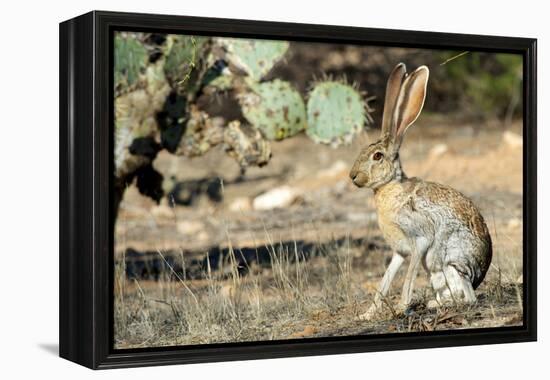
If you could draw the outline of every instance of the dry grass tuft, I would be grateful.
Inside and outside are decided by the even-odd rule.
[[[364,246],[347,240],[316,245],[312,252],[302,252],[295,243],[293,250],[283,243],[276,243],[269,237],[269,264],[261,266],[256,263],[247,263],[245,272],[235,250],[230,250],[221,267],[214,272],[208,262],[202,280],[185,280],[164,260],[165,268],[158,280],[129,280],[125,272],[124,259],[116,264],[115,301],[115,346],[119,348],[185,345],[212,343],[289,339],[326,336],[445,330],[522,324],[522,284],[512,280],[514,267],[501,268],[493,265],[486,281],[478,291],[478,304],[471,306],[452,306],[430,311],[424,307],[432,295],[424,275],[418,277],[414,303],[404,315],[396,313],[392,307],[398,300],[398,290],[390,295],[377,320],[369,322],[359,322],[355,318],[372,303],[372,291],[384,270],[384,260],[388,253],[380,249],[369,250],[365,261]],[[366,272],[365,267],[376,268],[376,272]],[[400,289],[399,278],[393,289]],[[159,250],[158,255],[164,259],[164,253]]]

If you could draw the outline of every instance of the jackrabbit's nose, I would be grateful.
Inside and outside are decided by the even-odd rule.
[[[349,176],[352,181],[356,179],[357,175],[357,171],[351,171],[349,174]]]

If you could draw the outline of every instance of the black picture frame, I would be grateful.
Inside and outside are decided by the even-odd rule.
[[[534,341],[537,336],[536,262],[537,258],[537,183],[536,124],[537,120],[536,39],[411,31],[209,18],[93,11],[60,24],[60,283],[60,356],[90,368],[96,369],[313,355]],[[112,71],[114,30],[148,31],[326,42],[441,49],[479,50],[522,54],[524,60],[523,103],[523,203],[524,211],[523,236],[524,326],[465,330],[341,337],[286,341],[252,342],[164,348],[114,350],[112,342],[113,330],[113,243],[111,192],[113,165],[113,110]]]

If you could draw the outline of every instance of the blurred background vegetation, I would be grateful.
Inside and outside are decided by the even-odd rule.
[[[442,79],[442,90],[448,94],[447,102],[452,102],[455,107],[454,111],[463,111],[466,117],[472,117],[481,119],[500,118],[510,119],[514,117],[520,117],[522,113],[521,97],[522,79],[522,59],[521,55],[503,54],[494,54],[477,52],[467,54],[443,66],[443,72],[446,79]],[[450,111],[443,95],[441,104],[435,104],[442,112]],[[456,52],[444,52],[437,55],[444,60],[451,58]]]
[[[115,208],[117,208],[126,187],[135,181],[141,193],[159,201],[173,184],[152,166],[158,152],[164,150],[176,155],[190,157],[201,156],[215,146],[223,146],[228,155],[236,160],[244,173],[247,167],[267,165],[271,157],[271,141],[289,138],[303,132],[316,143],[336,146],[350,143],[358,133],[367,128],[379,128],[387,77],[397,63],[404,62],[410,71],[423,64],[430,68],[430,79],[424,114],[441,116],[449,123],[470,122],[476,124],[489,120],[498,120],[503,127],[522,115],[522,59],[521,55],[353,45],[259,40],[121,32],[115,35],[114,53],[115,131]]]
[[[522,117],[522,55],[511,54],[448,50],[413,49],[403,48],[322,44],[301,43],[293,42],[290,47],[286,65],[276,66],[271,75],[284,78],[296,84],[304,92],[312,78],[328,74],[338,77],[345,76],[348,81],[358,83],[361,89],[376,97],[370,103],[374,109],[375,129],[380,120],[386,81],[390,72],[398,62],[404,62],[410,70],[422,65],[427,65],[430,69],[429,88],[424,112],[446,114],[450,117],[462,121],[484,121],[498,117],[502,121]]]

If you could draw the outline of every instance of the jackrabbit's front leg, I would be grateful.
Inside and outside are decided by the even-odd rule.
[[[406,276],[404,282],[401,296],[401,300],[398,306],[398,311],[402,312],[406,310],[410,303],[412,298],[414,286],[414,282],[417,276],[420,264],[426,253],[429,245],[427,239],[422,238],[418,238],[413,246],[411,254],[409,266],[407,270]]]
[[[374,300],[374,302],[368,310],[363,314],[359,316],[359,320],[370,320],[376,313],[382,305],[382,300],[387,294],[390,288],[392,282],[397,272],[401,266],[404,260],[403,256],[395,252],[392,257],[391,261],[378,287]]]

